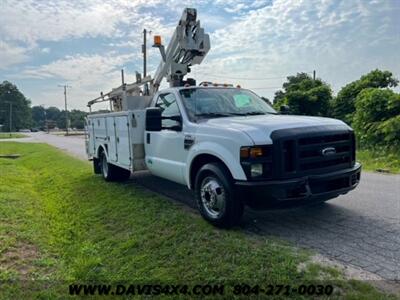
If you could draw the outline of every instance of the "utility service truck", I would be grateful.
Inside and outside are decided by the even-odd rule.
[[[154,47],[158,47],[162,58],[154,77],[146,76],[146,63],[144,59],[144,75],[136,73],[136,81],[129,84],[125,83],[123,71],[120,86],[87,103],[90,110],[93,104],[105,101],[109,102],[109,112],[89,114],[86,121],[87,138],[86,148],[89,159],[93,161],[94,172],[103,176],[106,181],[124,180],[129,178],[132,172],[146,170],[157,176],[185,185],[194,192],[199,211],[204,218],[216,226],[229,227],[239,222],[245,205],[259,209],[322,202],[347,193],[359,184],[361,167],[356,161],[355,150],[355,137],[352,129],[341,121],[327,118],[289,115],[278,112],[252,91],[236,86],[203,82],[197,85],[194,79],[184,79],[192,66],[201,63],[210,49],[209,37],[201,26],[195,9],[186,8],[166,49],[162,45],[160,36],[154,36]],[[169,88],[158,90],[164,76],[169,84]],[[145,56],[146,44],[144,39],[143,51]]]

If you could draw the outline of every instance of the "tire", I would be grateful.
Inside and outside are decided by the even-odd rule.
[[[106,181],[123,181],[129,179],[130,175],[130,171],[119,167],[114,165],[107,162],[107,158],[103,151],[99,158],[99,163],[101,167],[101,173],[103,177]]]
[[[243,214],[244,206],[240,198],[235,195],[232,176],[224,164],[216,162],[204,165],[197,173],[195,181],[195,195],[198,208],[203,218],[215,226],[225,228],[229,228],[239,223]]]
[[[93,170],[95,174],[101,174],[102,172],[100,160],[97,158],[93,158]]]

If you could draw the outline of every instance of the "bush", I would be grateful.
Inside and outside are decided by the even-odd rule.
[[[368,88],[363,90],[356,98],[356,111],[353,118],[353,126],[358,136],[360,142],[364,147],[369,148],[385,147],[388,148],[400,148],[400,94],[397,94],[389,89]]]
[[[338,94],[334,99],[332,103],[332,109],[333,117],[340,119],[344,121],[349,124],[351,124],[356,108],[356,102],[357,97],[364,89],[373,88],[379,88],[396,87],[399,82],[393,75],[390,71],[383,71],[376,69],[363,76],[358,80],[352,82],[348,84],[341,89]]]
[[[279,91],[275,93],[274,106],[278,111],[281,105],[289,105],[291,114],[300,115],[325,116],[329,115],[330,103],[332,99],[332,91],[328,84],[327,84],[320,79],[313,80],[307,73],[299,73],[295,76],[289,76],[283,86],[284,91]]]

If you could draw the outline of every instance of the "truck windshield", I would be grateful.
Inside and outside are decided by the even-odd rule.
[[[260,115],[271,114],[276,114],[276,111],[262,99],[248,90],[228,88],[194,88],[190,89],[184,89],[180,91],[180,94],[184,105],[191,121],[207,118],[212,118],[238,116]]]

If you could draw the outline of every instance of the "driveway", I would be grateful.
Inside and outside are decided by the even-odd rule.
[[[345,264],[354,265],[388,280],[400,280],[400,175],[387,175],[364,172],[359,187],[350,193],[318,206],[284,210],[257,212],[247,209],[241,226],[244,231],[263,236],[273,236],[288,240],[301,247],[311,248],[322,254]],[[185,187],[151,175],[147,172],[138,172],[132,176],[132,182],[169,197],[194,207],[193,196]],[[29,139],[16,139],[20,141],[44,142],[54,146],[82,159],[86,159],[83,136],[65,137],[42,133],[32,133]]]

